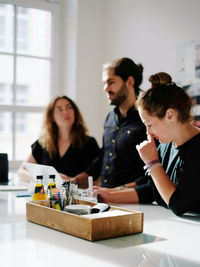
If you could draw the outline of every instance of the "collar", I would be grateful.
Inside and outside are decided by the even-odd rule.
[[[133,106],[129,108],[127,112],[126,117],[129,117],[134,115],[137,111],[135,108],[135,106]],[[118,116],[120,118],[122,118],[121,115],[120,111],[118,107],[116,107],[115,106],[114,111]]]

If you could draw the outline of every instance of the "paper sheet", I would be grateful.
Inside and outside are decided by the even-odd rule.
[[[111,217],[123,215],[132,214],[131,212],[119,210],[110,210],[110,211],[98,213],[95,213],[86,215],[82,215],[82,217],[90,218],[90,219],[94,218],[107,217]]]
[[[49,177],[50,174],[54,174],[56,178],[55,179],[57,187],[57,188],[61,188],[61,186],[63,182],[63,180],[55,168],[51,166],[39,164],[30,163],[26,162],[23,162],[23,165],[31,175],[32,176],[34,180],[36,180],[36,176],[39,175],[43,175],[43,181],[45,186],[47,185]]]

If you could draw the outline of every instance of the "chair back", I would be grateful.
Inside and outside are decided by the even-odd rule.
[[[0,153],[0,183],[7,183],[8,181],[8,170],[9,172],[8,163],[8,155],[5,153]]]

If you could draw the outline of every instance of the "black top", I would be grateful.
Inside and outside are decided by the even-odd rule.
[[[86,169],[92,162],[95,158],[99,156],[99,147],[94,137],[88,137],[88,139],[83,149],[77,149],[70,146],[66,152],[61,158],[59,154],[55,155],[53,159],[50,158],[48,152],[44,149],[42,147],[39,143],[38,140],[31,146],[32,148],[32,153],[34,157],[38,164],[41,164],[53,166],[59,172],[72,177],[76,176],[78,174]]]
[[[113,187],[125,184],[133,181],[140,176],[144,176],[144,172],[143,168],[144,164],[140,158],[137,150],[136,149],[136,145],[140,143],[146,139],[146,129],[140,118],[137,110],[133,107],[128,110],[126,117],[121,117],[118,108],[116,108],[109,113],[105,121],[104,127],[103,146],[101,152],[101,156],[98,161],[87,169],[87,173],[88,173],[94,177],[101,177],[102,187]]]
[[[199,194],[200,186],[200,134],[198,134],[192,138],[188,141],[179,147],[175,147],[172,143],[166,145],[162,144],[158,148],[160,157],[160,161],[163,167],[173,183],[176,184],[176,191],[172,195],[169,202],[168,208],[170,208],[175,214],[180,215],[190,211],[200,212],[200,192]],[[160,205],[167,207],[166,203],[164,201],[158,192],[156,188],[152,179],[150,178],[146,185],[142,185],[135,188],[138,194],[140,202],[149,202],[156,201]]]

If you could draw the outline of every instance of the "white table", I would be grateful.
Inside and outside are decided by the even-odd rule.
[[[194,216],[177,217],[171,211],[159,206],[149,205],[117,205],[130,209],[138,210],[144,212],[144,230],[142,234],[133,235],[116,238],[93,242],[88,241],[26,221],[26,216],[25,203],[30,199],[16,197],[17,192],[0,192],[0,266],[5,267],[9,266],[16,267],[22,266],[33,267],[39,267],[78,266],[99,267],[125,266],[172,267],[176,266],[187,267],[200,266],[200,215]]]

